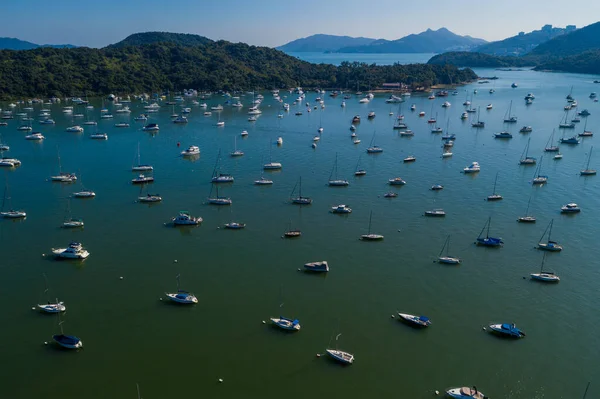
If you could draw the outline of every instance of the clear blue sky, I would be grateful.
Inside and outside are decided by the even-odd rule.
[[[581,27],[600,20],[600,0],[580,0],[569,3],[562,0],[410,0],[192,0],[0,0],[0,37],[14,37],[40,44],[55,44],[68,43],[80,46],[101,47],[116,42],[133,33],[148,31],[164,31],[199,34],[210,38],[268,46],[277,46],[297,38],[317,33],[395,39],[430,28],[446,27],[455,33],[493,40],[499,40],[523,31],[538,29],[546,23],[562,27],[570,23]]]

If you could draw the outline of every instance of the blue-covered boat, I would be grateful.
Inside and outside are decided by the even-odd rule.
[[[489,326],[491,332],[498,334],[502,336],[514,338],[523,338],[526,334],[518,328],[513,324],[503,323],[501,324],[493,324]]]
[[[76,336],[60,334],[55,334],[57,335],[53,335],[53,340],[59,345],[65,348],[70,349],[75,349],[82,348],[83,346],[82,340]]]
[[[503,245],[503,241],[501,238],[491,237],[490,238],[489,233],[491,222],[491,217],[490,217],[477,238],[475,243],[480,246],[495,247],[499,247]],[[482,237],[483,232],[486,230],[486,226],[487,228],[486,236]]]
[[[400,320],[405,322],[411,325],[411,326],[422,327],[426,327],[430,326],[432,322],[431,321],[428,317],[424,316],[420,316],[412,315],[408,314],[398,313]]]
[[[299,331],[301,328],[300,324],[298,319],[291,319],[281,316],[278,318],[272,318],[270,319],[274,325],[284,330],[289,331]]]

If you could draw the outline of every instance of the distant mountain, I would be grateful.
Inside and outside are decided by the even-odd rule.
[[[213,42],[212,40],[200,35],[192,34],[175,33],[165,32],[143,32],[130,35],[123,40],[114,44],[107,46],[107,48],[120,48],[128,46],[135,46],[164,42],[176,44],[184,46],[192,46],[205,45]]]
[[[474,51],[486,54],[495,55],[506,55],[519,56],[528,53],[534,49],[539,45],[564,34],[572,32],[577,28],[573,25],[570,25],[565,28],[552,27],[552,25],[546,25],[539,30],[535,30],[528,33],[521,32],[517,35],[503,40],[489,43],[476,48]]]
[[[376,39],[361,37],[340,36],[321,34],[316,34],[311,36],[294,40],[288,43],[278,47],[276,49],[286,52],[335,52],[344,47],[353,46],[360,46],[367,45],[375,41]]]
[[[430,29],[424,32],[417,34],[412,34],[396,40],[390,41],[381,39],[366,45],[358,46],[351,46],[342,48],[337,52],[346,53],[439,53],[447,51],[462,51],[471,49],[486,43],[488,41],[468,36],[461,36],[454,33],[445,28],[441,28],[435,31]]]
[[[28,50],[42,47],[61,48],[75,48],[76,46],[69,44],[49,45],[51,44],[40,45],[26,41],[14,38],[4,37],[0,37],[0,49],[15,50]]]
[[[459,66],[476,67],[488,67],[533,66],[537,70],[558,71],[582,73],[600,74],[600,21],[580,29],[559,36],[539,45],[527,54],[518,57],[512,56],[496,56],[474,52],[452,52],[436,55],[429,60],[427,64],[442,65],[450,64]]]

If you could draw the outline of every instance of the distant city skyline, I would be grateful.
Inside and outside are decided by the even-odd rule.
[[[556,0],[507,0],[500,2],[476,2],[464,0],[447,1],[431,0],[427,3],[408,3],[395,0],[376,0],[369,2],[354,0],[329,0],[325,1],[307,0],[291,3],[269,0],[255,2],[228,0],[209,2],[194,0],[179,0],[173,3],[162,0],[129,1],[105,0],[101,2],[90,2],[79,0],[62,0],[55,2],[36,0],[22,0],[0,4],[3,22],[0,26],[0,37],[12,37],[40,44],[71,44],[79,46],[102,47],[117,42],[134,33],[150,31],[162,31],[197,34],[216,40],[225,40],[262,46],[275,47],[299,38],[321,33],[334,35],[359,36],[392,40],[430,28],[435,30],[444,27],[459,35],[468,35],[490,41],[501,40],[524,31],[536,30],[547,24],[560,27],[575,25],[579,28],[597,22],[600,17],[600,1],[580,0],[575,7]]]

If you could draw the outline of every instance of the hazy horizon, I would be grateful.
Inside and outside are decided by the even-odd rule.
[[[426,4],[410,4],[410,8],[391,0],[378,0],[368,3],[368,13],[365,13],[365,3],[357,0],[319,2],[314,0],[285,4],[278,1],[266,0],[256,3],[223,0],[219,2],[207,3],[190,0],[180,0],[172,6],[160,0],[132,1],[127,2],[112,0],[94,3],[71,0],[52,2],[36,0],[25,0],[0,5],[0,11],[4,17],[0,30],[0,36],[17,38],[39,44],[72,44],[77,46],[102,47],[117,42],[134,33],[156,31],[198,34],[214,40],[225,40],[263,46],[276,47],[296,39],[317,34],[324,34],[394,40],[412,33],[444,27],[455,33],[493,41],[513,36],[519,32],[537,30],[546,24],[561,27],[574,24],[579,28],[595,22],[600,14],[600,2],[582,0],[574,7],[565,7],[564,2],[534,0],[527,2],[512,0],[473,7],[472,1],[460,0],[452,2],[433,0]],[[26,25],[28,29],[23,29],[25,21],[34,22]]]

